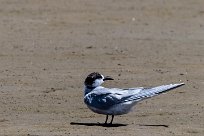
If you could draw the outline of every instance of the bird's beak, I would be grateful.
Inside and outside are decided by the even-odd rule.
[[[104,79],[104,81],[107,80],[115,80],[109,76],[105,76],[107,77],[104,77],[103,81]]]

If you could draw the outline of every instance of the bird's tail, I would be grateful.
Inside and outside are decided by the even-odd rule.
[[[172,84],[159,86],[151,88],[145,88],[140,91],[140,92],[135,95],[132,96],[125,100],[124,100],[125,102],[132,101],[140,101],[151,97],[156,96],[160,94],[171,90],[179,87],[185,85],[184,83],[179,83],[177,84]]]

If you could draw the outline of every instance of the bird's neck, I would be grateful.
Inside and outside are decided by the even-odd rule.
[[[90,92],[95,89],[95,87],[85,86],[84,89],[84,96]]]
[[[101,86],[94,87],[86,86],[84,88],[84,96],[92,91],[97,88],[104,88]]]

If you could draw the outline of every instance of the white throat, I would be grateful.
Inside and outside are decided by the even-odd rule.
[[[99,86],[104,82],[103,79],[96,79],[92,85],[93,88],[95,88]]]

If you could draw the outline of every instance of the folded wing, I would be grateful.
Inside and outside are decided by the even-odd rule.
[[[161,93],[163,93],[181,86],[185,84],[183,83],[179,83],[181,84],[174,84],[158,86],[159,87],[147,88],[140,87],[138,88],[120,89],[115,88],[111,89],[105,88],[101,88],[93,91],[87,94],[84,98],[84,102],[88,105],[92,107],[104,110],[108,109],[117,104],[124,103],[124,102],[139,101],[155,96]]]
[[[123,102],[127,99],[132,97],[133,96],[137,93],[144,88],[138,88],[122,89],[114,88],[110,89],[106,88],[99,88],[101,89],[97,89],[87,94],[84,98],[84,102],[88,105],[92,107],[104,110],[108,109],[115,105]]]

